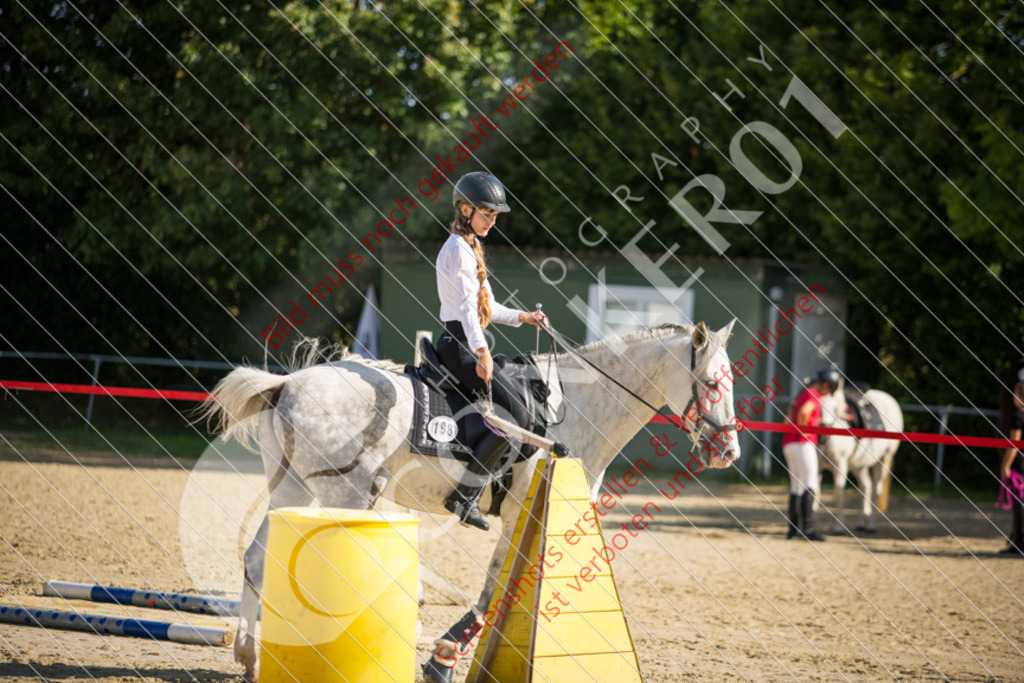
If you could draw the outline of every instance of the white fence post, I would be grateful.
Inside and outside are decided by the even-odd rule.
[[[945,443],[939,443],[937,450],[936,471],[934,479],[933,490],[933,494],[938,494],[941,483],[942,473],[944,465],[944,457]],[[952,405],[942,406],[941,413],[939,435],[945,435],[948,427],[948,420]]]
[[[94,362],[91,386],[98,386],[98,378],[102,359],[98,356],[93,356],[92,358]],[[90,394],[88,400],[87,406],[86,421],[87,424],[91,424],[91,420],[94,404],[95,394]]]

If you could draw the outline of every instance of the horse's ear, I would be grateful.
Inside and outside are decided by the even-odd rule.
[[[709,334],[705,323],[702,321],[697,323],[693,338],[693,343],[696,350],[701,352],[706,346],[709,339]]]
[[[837,386],[835,390],[836,393],[841,396],[844,392],[845,382],[844,377],[840,376]]]
[[[728,324],[719,330],[715,333],[719,341],[723,343],[728,340],[731,335],[731,332],[736,322],[736,318],[733,318]]]

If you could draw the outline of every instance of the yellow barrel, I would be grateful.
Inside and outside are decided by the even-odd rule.
[[[406,514],[315,508],[283,508],[269,512],[269,531],[263,585],[260,675],[262,682],[288,682],[412,683],[415,675],[418,580],[417,518]]]

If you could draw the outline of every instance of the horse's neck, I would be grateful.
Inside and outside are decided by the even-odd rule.
[[[840,401],[828,396],[822,403],[823,413],[827,409],[833,420],[832,424],[823,425],[838,428],[850,428],[850,423],[847,417],[849,410],[848,404],[845,399]]]
[[[822,426],[843,429],[850,429],[850,423],[847,417],[848,405],[845,399],[841,401],[827,397],[828,404],[823,404],[823,408],[827,406],[833,419],[827,424],[822,421]],[[855,437],[840,435],[830,435],[827,442],[829,451],[833,457],[844,458],[851,456],[856,448],[857,443]]]
[[[611,461],[654,415],[654,411],[644,401],[658,407],[664,403],[667,375],[664,367],[664,353],[655,353],[656,340],[633,341],[629,346],[616,349],[610,345],[580,349],[578,353],[623,385],[619,385],[579,359],[562,356],[559,363],[559,371],[565,378],[564,384],[566,415],[558,433],[572,452],[583,459],[586,468],[595,479],[600,476]]]

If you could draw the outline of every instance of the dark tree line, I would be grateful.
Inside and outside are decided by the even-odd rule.
[[[504,226],[506,238],[520,245],[582,248],[576,229],[586,216],[607,229],[610,243],[621,248],[646,220],[657,220],[656,238],[694,255],[715,253],[667,201],[698,175],[716,174],[726,186],[728,207],[763,212],[752,224],[717,224],[730,246],[726,255],[829,264],[852,295],[851,331],[883,385],[906,399],[992,405],[996,380],[1021,355],[1024,163],[1022,81],[1024,10],[1012,2],[860,3],[847,10],[807,3],[587,2],[257,2],[217,1],[12,2],[0,1],[0,210],[3,242],[2,343],[8,347],[208,358],[263,357],[258,331],[290,298],[309,290],[340,256],[360,247],[368,260],[330,302],[334,319],[323,316],[305,332],[343,337],[353,329],[369,282],[390,275],[360,243],[400,196],[411,196],[440,154],[473,130],[472,118],[485,114],[557,44],[566,40],[576,52],[501,130],[505,139],[481,149],[479,162],[503,177],[521,208]],[[757,120],[775,127],[800,157],[799,179],[781,193],[760,192],[734,164],[729,145],[742,126]],[[782,150],[748,134],[741,150],[770,182],[784,183],[793,171]],[[392,238],[419,244],[437,240],[448,216],[447,202],[429,203]],[[806,106],[779,103],[797,76],[848,129],[835,139]],[[610,194],[621,184],[645,200],[629,213]],[[701,124],[696,141],[679,124],[690,116]],[[694,191],[694,206],[706,213],[711,198]],[[729,80],[742,92],[722,102]]]

